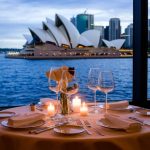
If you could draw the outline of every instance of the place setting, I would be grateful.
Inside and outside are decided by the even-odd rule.
[[[1,125],[8,128],[13,129],[23,129],[34,128],[39,127],[45,124],[44,117],[44,115],[39,113],[27,113],[29,114],[17,115],[12,117],[4,120],[1,123]]]
[[[141,122],[137,122],[136,120],[130,120],[130,118],[123,118],[120,116],[119,116],[112,114],[106,113],[104,116],[104,117],[97,121],[97,124],[101,126],[102,127],[107,128],[113,130],[124,131],[128,133],[140,132],[139,131],[141,130],[142,126]]]

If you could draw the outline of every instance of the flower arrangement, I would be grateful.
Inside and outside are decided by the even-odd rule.
[[[60,97],[61,109],[61,113],[64,115],[69,113],[70,109],[70,100],[67,94],[67,93],[72,91],[78,88],[78,85],[76,84],[71,85],[73,86],[68,86],[69,82],[71,82],[73,80],[75,73],[75,69],[71,67],[63,66],[59,68],[52,71],[52,72],[50,71],[46,72],[46,75],[48,78],[57,82],[57,88],[59,89],[60,93]]]

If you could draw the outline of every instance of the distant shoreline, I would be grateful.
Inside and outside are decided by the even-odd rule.
[[[51,56],[53,57],[47,56],[5,56],[6,58],[17,59],[24,59],[35,60],[39,60],[54,59],[106,59],[110,58],[111,59],[116,58],[120,59],[121,58],[133,58],[133,56],[125,55],[127,56]]]

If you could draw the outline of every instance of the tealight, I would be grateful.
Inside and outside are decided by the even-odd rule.
[[[55,106],[51,103],[50,103],[47,108],[48,114],[50,116],[56,115],[55,114]]]
[[[81,99],[80,99],[76,96],[72,101],[72,108],[73,112],[77,112],[75,113],[80,112],[81,103]]]
[[[88,114],[88,108],[85,103],[86,102],[83,102],[80,108],[80,115],[83,116],[87,116]]]

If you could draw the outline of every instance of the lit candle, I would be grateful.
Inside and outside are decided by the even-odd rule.
[[[51,103],[50,103],[47,108],[48,114],[49,116],[53,116],[55,113],[55,106]]]
[[[72,101],[72,106],[73,112],[80,112],[81,103],[81,99],[80,99],[76,96]]]
[[[88,114],[88,108],[85,103],[86,102],[83,102],[80,109],[80,115],[83,116],[87,116]]]

